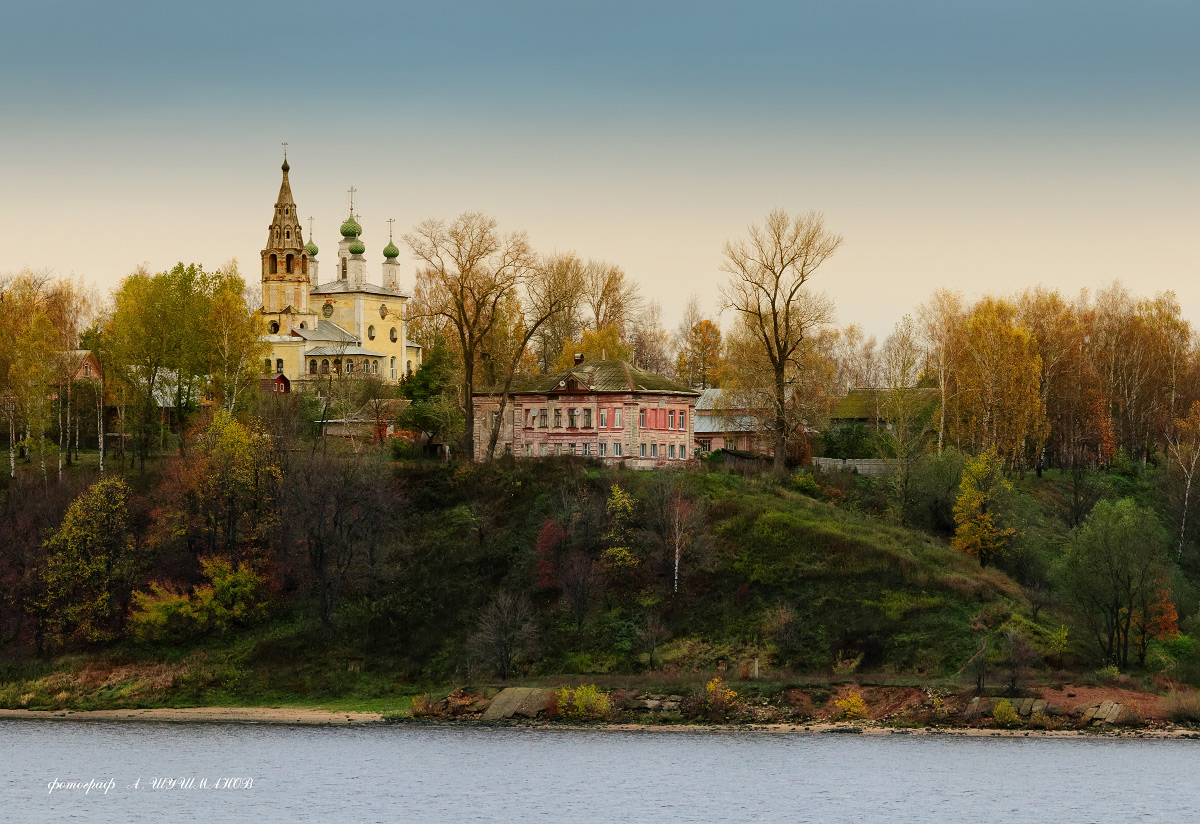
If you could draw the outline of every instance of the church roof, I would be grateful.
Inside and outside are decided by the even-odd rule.
[[[293,329],[293,334],[298,336],[308,341],[321,341],[352,342],[357,343],[357,337],[336,324],[320,318],[315,329]]]
[[[330,282],[321,284],[310,289],[310,294],[319,295],[354,293],[360,293],[378,295],[390,297],[409,297],[404,293],[384,287],[371,284],[363,284],[357,287],[352,285],[347,281],[335,280]]]
[[[358,346],[320,346],[306,352],[307,356],[337,357],[354,356],[384,357],[383,354]]]

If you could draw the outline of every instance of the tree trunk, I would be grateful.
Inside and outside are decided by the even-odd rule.
[[[1185,481],[1185,493],[1182,508],[1181,524],[1177,554],[1177,563],[1181,563],[1182,553],[1184,543],[1190,494],[1190,488],[1192,481],[1192,473],[1187,473]]]
[[[781,363],[775,366],[775,393],[776,397],[775,422],[776,429],[775,446],[773,465],[774,472],[779,475],[784,475],[786,471],[787,424],[786,407],[785,364]]]

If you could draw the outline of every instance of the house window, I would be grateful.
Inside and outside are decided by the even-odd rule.
[[[538,414],[539,426],[546,428],[548,424],[548,413],[546,409],[541,409]]]
[[[675,458],[675,445],[671,444],[668,448],[668,456],[671,460]]]
[[[284,369],[284,363],[282,359],[276,359],[276,373],[282,373]]]
[[[619,442],[613,442],[613,457],[621,457],[622,453],[622,444]]]
[[[90,377],[91,373],[90,364],[86,363],[83,366],[83,373],[84,377]]]
[[[614,426],[617,428],[622,428],[622,409],[617,407],[614,411]]]
[[[608,411],[605,409],[601,409],[599,412],[599,428],[607,428],[608,415]]]
[[[646,409],[639,409],[639,427],[645,428],[646,424]]]
[[[542,443],[539,448],[539,454],[543,457],[547,456],[548,452],[548,448],[547,444]]]
[[[640,457],[646,457],[647,450],[645,442],[640,444]]]
[[[598,447],[598,457],[606,457],[606,450],[607,444],[604,442],[599,442]]]
[[[651,444],[651,457],[655,459],[658,455],[658,444]]]
[[[309,374],[313,375],[317,374],[317,360],[313,359],[309,361]]]
[[[573,408],[568,411],[568,428],[577,428],[578,422],[578,410]]]
[[[554,428],[561,428],[562,424],[562,410],[558,408],[554,409]]]
[[[585,408],[583,411],[583,428],[592,428],[592,414],[593,410],[590,408]]]
[[[670,410],[668,414],[668,429],[675,429],[675,410]]]
[[[369,325],[367,331],[368,339],[374,340],[376,335],[375,328],[373,325]]]
[[[525,444],[524,452],[526,457],[532,457],[532,444]]]
[[[568,445],[568,454],[572,455],[576,455],[576,444],[573,442]]]
[[[687,430],[686,417],[686,411],[681,410],[679,413],[679,428]]]
[[[680,460],[686,460],[686,445],[679,445],[679,456]]]
[[[558,442],[555,446],[555,456],[562,456],[562,444]]]
[[[591,446],[590,442],[585,442],[582,444],[583,452],[583,456],[590,456],[591,452]]]
[[[490,430],[494,431],[497,427],[499,418],[499,413],[493,410],[489,414],[489,426]]]

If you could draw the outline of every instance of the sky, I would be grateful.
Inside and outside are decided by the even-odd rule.
[[[89,2],[0,0],[0,273],[32,268],[77,275],[106,293],[139,264],[161,271],[182,260],[214,267],[236,258],[244,274],[257,278],[287,141],[292,186],[301,216],[312,215],[321,262],[332,260],[352,185],[372,272],[377,273],[391,218],[398,238],[422,219],[482,210],[507,231],[525,230],[538,251],[567,251],[620,264],[675,324],[692,293],[709,313],[719,312],[722,247],[775,208],[818,212],[846,242],[811,281],[835,300],[839,324],[858,323],[881,338],[936,287],[1005,295],[1039,283],[1072,293],[1119,279],[1141,295],[1174,289],[1188,318],[1200,325],[1200,272],[1196,252],[1200,178],[1200,3],[1147,0],[1138,3],[845,0],[838,2],[510,2],[502,0],[423,2]],[[414,263],[404,250],[402,281],[411,286]]]

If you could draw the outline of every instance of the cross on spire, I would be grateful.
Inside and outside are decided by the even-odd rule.
[[[308,219],[310,224],[309,231],[310,239],[312,238],[313,230],[313,223],[314,219],[311,215]]]
[[[349,195],[350,199],[350,213],[352,217],[354,213],[354,194],[356,191],[355,187],[351,186],[348,190]]]
[[[282,142],[281,144],[283,147],[284,160],[286,161],[287,159],[287,153],[286,155],[288,143],[286,142]]]
[[[394,219],[388,219],[387,222],[389,225],[389,241],[392,241]]]

